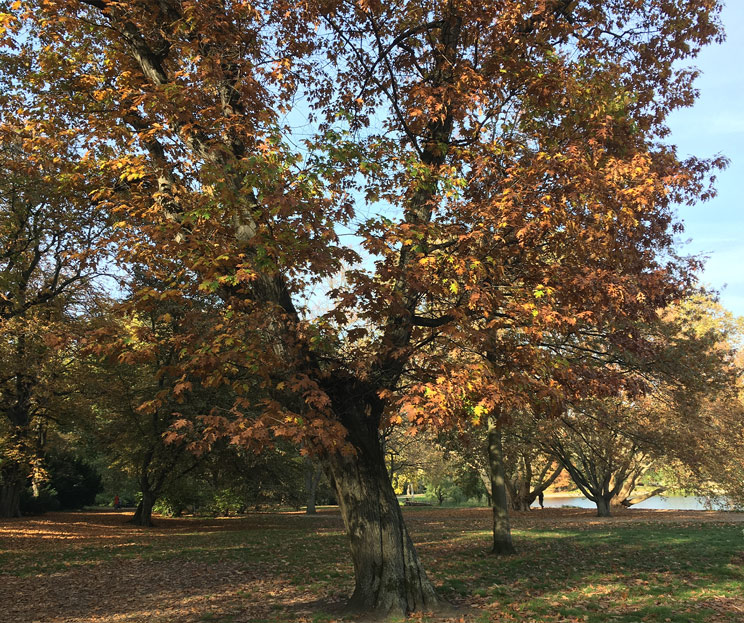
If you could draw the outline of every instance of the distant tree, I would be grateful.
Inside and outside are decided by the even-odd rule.
[[[198,425],[198,417],[230,404],[230,399],[220,400],[215,391],[191,380],[178,366],[180,343],[190,331],[206,331],[211,321],[200,300],[173,300],[161,281],[135,273],[134,280],[147,280],[148,286],[139,284],[139,294],[148,301],[138,306],[136,312],[126,312],[131,301],[125,300],[104,311],[99,326],[89,344],[89,370],[85,390],[92,405],[93,417],[84,425],[112,466],[130,475],[138,484],[141,496],[132,523],[144,526],[152,525],[152,510],[157,499],[180,479],[197,468],[204,453],[189,445],[189,439],[173,436],[173,427],[177,421],[186,419],[193,425]]]
[[[731,434],[715,426],[705,405],[732,395],[735,391],[737,372],[734,366],[731,339],[734,335],[731,324],[716,322],[717,305],[702,295],[695,295],[662,312],[657,322],[642,329],[649,332],[650,351],[645,359],[620,357],[618,364],[628,369],[628,376],[636,378],[637,393],[579,401],[571,406],[563,416],[553,435],[542,439],[543,446],[561,462],[584,495],[596,503],[600,517],[609,515],[612,507],[630,506],[664,491],[665,487],[658,487],[642,495],[632,496],[632,492],[647,472],[661,461],[675,461],[687,465],[693,470],[711,460],[720,462],[728,454],[711,455],[720,444],[714,440],[717,435],[730,440]]]
[[[527,511],[540,493],[550,487],[563,472],[563,466],[552,456],[544,451],[541,439],[552,434],[553,421],[536,418],[528,409],[513,412],[503,426],[502,437],[504,460],[505,483],[510,509],[517,511]],[[457,447],[449,446],[462,457],[478,475],[490,496],[491,488],[488,458],[482,432],[480,434],[472,433],[465,439],[459,437]]]
[[[19,128],[0,124],[0,436],[0,518],[20,514],[20,493],[29,478],[33,478],[35,490],[43,477],[43,457],[49,430],[68,413],[73,391],[71,376],[75,366],[75,347],[83,331],[86,300],[93,295],[98,261],[105,250],[102,246],[107,230],[107,221],[100,209],[87,196],[84,168],[76,165],[73,146],[58,142],[42,155],[31,150],[28,142],[31,137]],[[6,110],[1,117],[7,122],[10,113]]]
[[[562,418],[562,426],[557,428],[553,437],[544,443],[568,472],[583,495],[596,504],[598,516],[610,516],[613,500],[618,500],[621,493],[627,493],[653,464],[653,457],[643,450],[643,444],[638,441],[626,421],[631,406],[618,399],[606,399],[602,401],[587,401],[579,407],[570,409]]]

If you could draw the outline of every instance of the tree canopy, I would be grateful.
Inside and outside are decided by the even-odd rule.
[[[710,196],[710,173],[722,160],[681,159],[666,141],[668,112],[694,102],[693,72],[684,65],[701,47],[722,37],[716,0],[509,0],[505,2],[332,0],[231,2],[68,0],[32,0],[10,4],[2,16],[3,128],[25,152],[40,158],[67,150],[71,175],[84,175],[92,190],[86,195],[113,223],[118,261],[167,286],[160,290],[138,286],[123,308],[149,307],[153,297],[180,306],[207,295],[213,305],[209,324],[181,327],[178,360],[167,365],[174,393],[190,391],[191,376],[207,387],[227,387],[236,396],[230,410],[201,413],[197,423],[207,442],[225,436],[234,443],[263,445],[285,436],[320,457],[333,480],[350,537],[357,579],[352,606],[381,613],[436,608],[439,601],[418,560],[386,473],[378,429],[405,417],[414,426],[445,426],[444,409],[429,408],[439,386],[459,380],[478,385],[480,411],[495,415],[534,397],[558,405],[565,397],[622,385],[623,377],[604,373],[585,349],[642,352],[647,342],[632,326],[683,294],[697,262],[674,254],[675,203],[694,203]],[[322,318],[308,314],[311,290],[344,271]],[[171,399],[164,394],[149,405],[157,410]],[[184,418],[179,427],[195,429],[194,418]]]

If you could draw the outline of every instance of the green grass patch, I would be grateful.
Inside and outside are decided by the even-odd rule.
[[[505,620],[540,623],[571,621],[633,623],[740,623],[744,618],[744,537],[741,524],[688,521],[673,523],[640,520],[611,523],[588,520],[523,522],[516,520],[513,535],[518,554],[500,558],[489,554],[488,512],[414,508],[406,513],[425,568],[443,597],[464,609],[463,619],[473,623]],[[0,568],[5,577],[38,578],[72,571],[96,573],[100,566],[153,563],[143,570],[199,567],[207,577],[222,574],[240,581],[227,582],[223,595],[219,584],[200,591],[198,584],[188,594],[197,613],[192,620],[208,622],[255,621],[326,623],[342,618],[326,605],[340,602],[353,588],[353,571],[337,515],[327,512],[323,518],[309,521],[288,514],[207,525],[198,521],[180,520],[178,529],[134,530],[113,526],[98,538],[38,538],[26,536],[23,548],[0,547]],[[247,618],[242,609],[258,604],[264,609]],[[166,621],[170,615],[150,616],[152,621]]]

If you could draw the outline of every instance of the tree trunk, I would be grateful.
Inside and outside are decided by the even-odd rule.
[[[609,502],[611,509],[617,509],[624,505],[626,500],[630,495],[636,486],[636,482],[640,474],[632,474],[625,479],[616,494],[611,498]]]
[[[489,421],[488,434],[488,449],[489,465],[491,473],[491,483],[493,506],[493,542],[492,553],[502,555],[512,554],[516,552],[512,542],[510,527],[507,495],[503,462],[502,436],[501,431],[497,426],[496,419],[492,417]]]
[[[516,494],[511,500],[511,506],[512,510],[519,511],[529,511],[531,504],[535,497],[531,495],[529,491],[526,494],[518,489]]]
[[[331,388],[335,410],[348,432],[347,441],[352,447],[354,453],[335,451],[321,456],[327,463],[327,471],[337,492],[340,509],[350,540],[350,548],[355,571],[355,588],[348,605],[350,610],[375,617],[402,616],[414,611],[440,610],[444,605],[438,598],[420,562],[405,525],[399,504],[387,472],[377,426],[383,408],[375,391],[368,388],[339,383]]]
[[[628,508],[633,505],[637,504],[657,495],[664,493],[667,489],[667,487],[658,487],[652,491],[636,496],[632,498],[626,498],[621,501],[621,506]]]
[[[152,527],[152,509],[157,498],[153,492],[145,489],[142,493],[142,498],[138,505],[134,515],[130,522],[135,525],[146,527]]]
[[[602,517],[611,517],[610,505],[609,500],[599,495],[595,497],[595,502],[597,506],[597,516]]]
[[[16,481],[0,485],[0,518],[12,518],[21,516],[20,501],[20,494],[24,484],[20,481]]]
[[[320,467],[316,466],[309,457],[305,457],[304,464],[305,469],[304,474],[306,498],[306,514],[316,514],[316,496],[317,486],[319,482],[322,471]]]
[[[347,457],[337,454],[330,463],[341,511],[351,543],[351,552],[355,570],[355,588],[349,603],[350,610],[383,616],[402,615],[415,611],[437,609],[439,601],[424,571],[405,526],[400,508],[387,474],[381,454],[379,463],[369,456]]]

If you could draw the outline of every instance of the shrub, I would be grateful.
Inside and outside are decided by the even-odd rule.
[[[53,511],[59,510],[61,506],[58,497],[57,492],[52,488],[48,486],[41,488],[37,497],[33,495],[31,488],[27,488],[22,491],[20,500],[21,510],[24,515],[37,515]]]
[[[46,462],[46,468],[49,474],[49,481],[48,486],[56,491],[56,495],[61,509],[78,509],[95,503],[97,493],[102,489],[101,477],[96,470],[80,457],[65,453],[60,453],[49,456]]]

